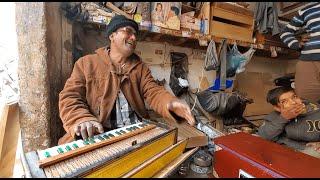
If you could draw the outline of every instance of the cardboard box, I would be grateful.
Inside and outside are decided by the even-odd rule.
[[[246,94],[248,98],[252,98],[254,102],[252,104],[248,104],[245,111],[243,116],[252,116],[263,115],[268,114],[274,110],[272,105],[268,103],[267,104],[266,98],[267,92],[271,89],[275,88],[273,81],[272,75],[269,73],[247,72],[244,72],[239,74],[238,74],[235,81],[235,85],[234,90],[237,90]]]

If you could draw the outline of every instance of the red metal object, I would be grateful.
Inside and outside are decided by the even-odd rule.
[[[213,161],[214,169],[220,177],[228,178],[235,177],[239,177],[239,172],[248,173],[244,177],[251,176],[259,178],[266,177],[273,177],[277,178],[286,177],[292,178],[305,177],[320,177],[320,159],[295,151],[291,149],[253,135],[242,132],[219,137],[214,139],[214,143],[222,149],[215,152]]]

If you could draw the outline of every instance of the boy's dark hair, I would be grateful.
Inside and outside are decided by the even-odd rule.
[[[277,105],[279,101],[279,97],[283,94],[287,92],[294,91],[294,89],[290,87],[280,86],[281,87],[277,87],[268,91],[266,99],[267,99],[267,102],[273,105]]]

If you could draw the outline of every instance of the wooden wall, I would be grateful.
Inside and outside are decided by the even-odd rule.
[[[48,2],[46,3],[46,7],[47,31],[47,37],[48,59],[48,70],[49,80],[48,85],[50,88],[50,113],[51,111],[50,127],[51,131],[50,136],[52,139],[51,145],[56,145],[58,140],[65,132],[62,128],[62,123],[59,117],[58,100],[60,91],[62,90],[66,81],[70,75],[72,71],[73,66],[72,49],[72,44],[73,40],[72,35],[73,26],[71,22],[66,19],[60,9],[60,3],[52,2]]]
[[[36,2],[34,3],[16,3],[16,22],[18,43],[19,55],[19,64],[18,68],[20,95],[19,105],[20,115],[19,120],[21,128],[22,142],[25,152],[40,149],[44,149],[56,145],[58,140],[64,133],[59,115],[58,106],[58,94],[62,89],[66,80],[70,75],[73,65],[71,48],[72,42],[72,26],[59,11],[60,2],[50,2],[46,3]]]

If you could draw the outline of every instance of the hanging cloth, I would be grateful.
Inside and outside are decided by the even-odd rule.
[[[219,61],[217,53],[216,48],[215,42],[212,40],[211,40],[208,46],[205,58],[205,65],[204,69],[207,71],[213,70],[217,70],[218,69],[220,65],[220,61]]]

